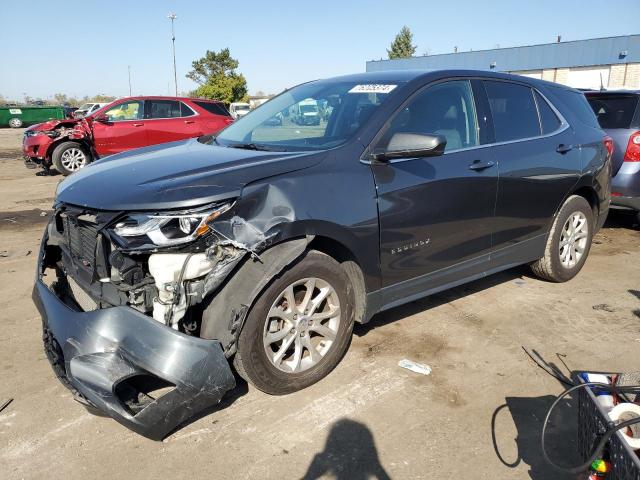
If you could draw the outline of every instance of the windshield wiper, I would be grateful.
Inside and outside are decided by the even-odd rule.
[[[239,143],[235,144],[231,144],[227,147],[233,148],[237,148],[250,150],[261,151],[277,151],[276,149],[263,145],[252,143]]]

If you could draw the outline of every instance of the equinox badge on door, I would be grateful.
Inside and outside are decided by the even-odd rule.
[[[429,244],[430,242],[430,238],[425,239],[427,240],[422,240],[410,243],[396,248],[392,248],[391,250],[391,254],[394,255],[398,253],[423,247]]]

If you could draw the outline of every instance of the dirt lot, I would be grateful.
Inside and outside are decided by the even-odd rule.
[[[527,268],[518,268],[378,315],[370,325],[357,327],[351,348],[340,366],[326,379],[304,391],[284,397],[270,397],[243,383],[217,408],[159,443],[144,439],[111,420],[90,415],[55,378],[41,348],[41,321],[30,298],[38,243],[52,203],[55,187],[62,177],[37,177],[18,160],[21,131],[0,130],[0,362],[0,401],[11,396],[14,400],[0,415],[0,478],[121,478],[131,476],[150,478],[387,478],[485,478],[490,479],[563,478],[544,464],[538,446],[542,416],[562,386],[527,359],[520,346],[527,346],[560,368],[606,370],[610,371],[639,370],[640,339],[640,232],[629,216],[615,214],[597,236],[587,264],[579,277],[566,284],[545,283],[530,276]],[[568,406],[557,421],[551,437],[555,453],[566,462],[575,461],[575,407]],[[429,364],[433,369],[431,376],[420,376],[397,367],[398,361],[405,358]]]

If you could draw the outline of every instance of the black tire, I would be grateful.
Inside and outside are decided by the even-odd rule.
[[[354,322],[354,293],[346,273],[339,263],[327,255],[316,251],[308,251],[303,258],[270,283],[255,302],[248,315],[238,341],[237,352],[234,358],[234,365],[239,375],[262,391],[274,395],[288,394],[305,388],[319,381],[331,372],[342,358],[349,346]],[[263,342],[263,336],[270,308],[286,288],[296,282],[311,277],[315,277],[329,283],[339,298],[341,315],[335,339],[326,353],[317,363],[306,370],[295,373],[279,370],[268,357]]]
[[[568,198],[559,211],[554,221],[548,237],[544,256],[532,264],[531,267],[535,275],[546,280],[556,282],[565,282],[575,277],[582,268],[588,256],[590,249],[594,232],[594,214],[592,209],[586,199],[580,196],[574,195]],[[563,230],[569,219],[577,212],[582,213],[586,219],[587,234],[586,235],[586,244],[580,258],[571,267],[563,265],[560,256],[561,250],[560,243]]]
[[[23,125],[22,119],[14,117],[9,120],[9,126],[12,128],[21,128]]]
[[[68,142],[63,142],[56,146],[52,154],[52,162],[54,166],[59,172],[65,176],[68,176],[81,168],[89,164],[92,160],[91,154],[89,152],[83,145],[77,142],[67,141]],[[81,152],[85,159],[83,164],[77,168],[72,168],[70,164],[62,157],[67,152]]]

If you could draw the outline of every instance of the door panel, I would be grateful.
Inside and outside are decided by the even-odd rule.
[[[568,129],[563,132],[553,136],[493,147],[494,158],[499,167],[499,189],[496,207],[494,242],[494,249],[503,248],[548,232],[551,220],[567,193],[578,180],[581,166],[580,151],[577,146],[564,154],[555,151],[561,145],[572,145],[573,137],[572,130]]]
[[[143,101],[128,101],[115,105],[105,112],[107,122],[98,122],[94,120],[92,123],[92,127],[95,149],[100,156],[105,156],[136,148],[144,147],[148,145],[147,133],[145,129],[145,123],[142,119],[143,105]]]
[[[485,160],[490,155],[488,149],[476,149],[446,154],[440,157],[415,159],[395,163],[374,165],[373,170],[378,188],[380,228],[381,268],[384,286],[404,281],[439,270],[488,253],[491,247],[491,227],[495,204],[497,184],[497,171],[495,167],[476,172],[468,167],[478,160]]]
[[[468,80],[452,80],[429,86],[412,97],[393,117],[387,130],[381,133],[375,148],[384,148],[394,133],[405,132],[442,135],[448,140],[444,155],[424,158],[413,158],[371,164],[378,191],[380,234],[380,254],[383,285],[388,286],[421,277],[466,261],[479,258],[490,251],[492,218],[494,213],[497,185],[497,167],[491,164],[491,154],[487,148],[478,148],[478,125],[471,86]],[[420,289],[424,282],[419,280],[407,289]],[[472,273],[461,267],[458,275],[465,276]]]
[[[498,165],[499,185],[496,206],[493,245],[493,250],[499,250],[544,234],[549,230],[551,220],[567,193],[577,181],[581,172],[580,148],[575,143],[573,131],[561,119],[544,98],[528,86],[515,83],[491,80],[483,81],[488,102],[496,141],[501,142],[491,147],[494,162]],[[538,254],[542,252],[532,252],[532,260]]]

